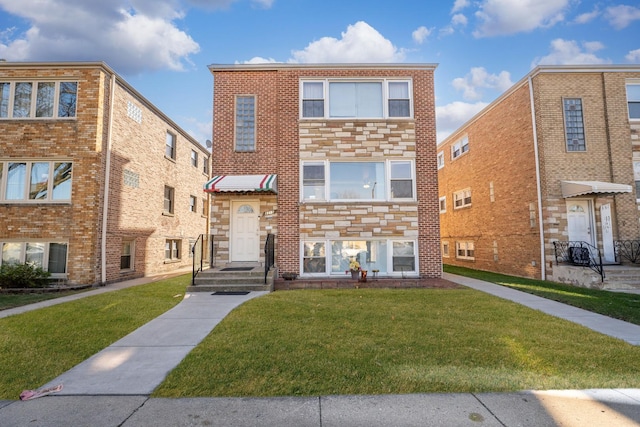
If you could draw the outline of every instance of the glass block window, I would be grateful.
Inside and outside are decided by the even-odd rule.
[[[582,100],[579,98],[566,98],[563,100],[564,110],[565,130],[567,151],[575,152],[576,151],[586,151],[585,134],[584,129]]]

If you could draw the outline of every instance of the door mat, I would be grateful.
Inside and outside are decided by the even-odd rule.
[[[246,295],[250,293],[249,291],[217,291],[213,293],[211,294],[213,295]]]
[[[220,270],[221,271],[248,271],[253,270],[254,267],[227,267]]]

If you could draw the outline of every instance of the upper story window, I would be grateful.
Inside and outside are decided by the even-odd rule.
[[[471,204],[471,189],[466,189],[453,193],[454,209],[470,206]]]
[[[412,118],[412,109],[411,86],[409,80],[373,80],[350,81],[346,80],[313,80],[301,82],[301,118],[333,118],[338,119],[361,118]]]
[[[579,98],[564,98],[563,101],[564,112],[565,130],[567,151],[586,151],[585,134],[584,130],[583,115],[582,100]]]
[[[452,160],[456,158],[469,151],[469,145],[468,136],[465,136],[451,146],[451,156]]]
[[[173,214],[175,205],[175,191],[173,187],[165,186],[164,189],[164,201],[163,212],[166,214]]]
[[[444,152],[439,152],[437,155],[437,167],[438,169],[442,169],[444,167],[445,163],[445,157]]]
[[[235,122],[235,151],[246,152],[255,151],[255,96],[237,96],[236,99]]]
[[[626,91],[628,107],[629,119],[640,120],[640,81],[639,83],[631,84],[626,84]]]
[[[388,161],[365,162],[302,162],[302,198],[307,201],[320,200],[399,200],[403,199],[414,200],[415,190],[415,170],[413,161],[403,160],[386,160]]]
[[[72,163],[61,161],[0,161],[0,201],[4,203],[21,203],[30,202],[41,203],[70,202],[71,196]]]
[[[208,175],[209,171],[209,158],[205,157],[203,157],[203,166],[202,170],[204,174]]]
[[[0,118],[17,119],[27,119],[76,118],[77,82],[35,81],[16,81],[14,82],[0,82]]]
[[[176,158],[176,135],[168,131],[167,130],[166,136],[165,157],[175,160]]]
[[[198,154],[195,150],[191,150],[191,156],[190,160],[192,165],[193,166],[197,168],[198,166]]]
[[[140,124],[142,121],[142,112],[141,108],[136,105],[133,102],[129,101],[127,103],[127,113],[128,117]]]

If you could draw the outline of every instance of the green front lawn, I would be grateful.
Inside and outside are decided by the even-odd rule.
[[[356,290],[286,291],[251,300],[232,312],[168,377],[153,395],[159,397],[216,396],[297,396],[434,392],[481,392],[535,389],[640,388],[640,348],[589,330],[577,325],[477,291],[466,289]]]
[[[0,319],[0,399],[17,399],[22,390],[38,388],[179,303],[192,278],[188,275],[93,296]]]
[[[635,324],[640,325],[640,294],[607,291],[577,287],[553,282],[517,277],[453,266],[445,265],[444,271],[450,273],[474,278],[512,288],[594,312]]]

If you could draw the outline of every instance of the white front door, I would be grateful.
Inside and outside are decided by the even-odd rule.
[[[595,245],[595,235],[592,224],[591,203],[587,200],[566,200],[567,208],[568,236],[570,241],[583,241],[592,245]]]
[[[248,262],[259,262],[259,251],[260,247],[259,234],[259,203],[254,201],[234,201],[231,206],[232,210],[231,227],[230,246],[231,262],[238,262],[243,261]]]
[[[613,236],[612,225],[611,204],[607,203],[602,205],[600,209],[601,215],[601,227],[602,237],[603,253],[604,261],[611,263],[615,263],[615,253]]]

